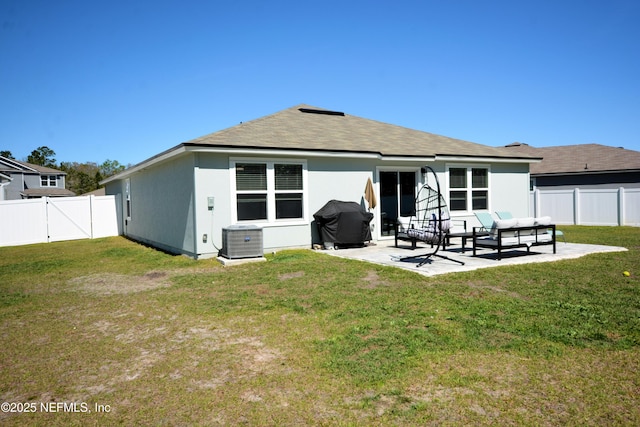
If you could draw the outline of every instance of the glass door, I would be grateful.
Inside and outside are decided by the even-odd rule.
[[[414,214],[415,210],[416,172],[396,171],[380,171],[380,194],[381,236],[393,236],[395,225],[399,216],[410,216]]]

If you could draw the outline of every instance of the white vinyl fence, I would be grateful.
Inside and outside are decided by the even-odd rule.
[[[31,199],[4,201],[0,201],[0,246],[13,246],[37,243],[115,236],[120,234],[118,219],[121,207],[118,199],[114,196],[91,196]]]
[[[530,193],[531,200],[530,207],[532,216],[551,216],[555,224],[588,225],[608,225],[615,226],[619,225],[640,226],[640,188],[621,188],[615,189],[582,189],[578,188],[562,190],[537,189]]]

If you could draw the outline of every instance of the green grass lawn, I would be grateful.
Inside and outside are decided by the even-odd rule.
[[[408,271],[339,258],[308,250],[284,251],[268,256],[266,262],[223,267],[214,260],[197,261],[156,251],[119,237],[4,248],[0,248],[0,402],[9,402],[0,413],[1,425],[532,425],[640,425],[640,227],[561,227],[568,241],[625,246],[629,252],[597,254],[573,260],[487,269],[428,278]]]

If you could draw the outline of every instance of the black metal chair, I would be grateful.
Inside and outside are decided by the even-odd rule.
[[[464,262],[447,257],[438,253],[439,250],[445,246],[448,231],[451,227],[451,221],[449,211],[441,192],[438,178],[434,170],[427,165],[423,170],[425,182],[418,192],[415,201],[415,213],[410,217],[409,228],[405,231],[409,237],[431,244],[430,252],[422,254],[403,257],[398,258],[399,261],[407,261],[418,258],[423,258],[417,266],[420,267],[431,260],[434,256],[446,259],[464,265]],[[432,184],[428,184],[431,180]]]

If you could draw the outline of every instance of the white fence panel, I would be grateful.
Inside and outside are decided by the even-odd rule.
[[[30,199],[28,200],[22,200],[2,201],[0,205],[0,246],[11,246],[22,245],[46,242],[48,234],[47,231],[47,220],[46,199]]]
[[[550,216],[556,224],[574,224],[574,190],[554,190],[552,191],[540,191],[538,199],[539,201],[539,216]]]
[[[111,195],[112,196],[90,196],[92,199],[92,230],[93,238],[106,237],[118,235],[120,234],[118,223],[120,208],[118,201],[115,196]]]
[[[625,189],[624,193],[625,195],[623,208],[624,225],[640,226],[640,189]]]
[[[555,224],[602,225],[614,226],[621,225],[640,226],[640,189],[636,188],[628,189],[622,187],[615,189],[585,189],[577,188],[566,190],[559,190],[537,189],[531,193],[531,207],[533,216],[551,216]]]
[[[79,196],[77,197],[31,199],[7,201],[0,201],[0,246],[10,246],[68,240],[114,236],[121,234],[118,219],[120,211],[116,196]]]
[[[579,192],[578,205],[579,219],[578,223],[582,225],[607,225],[614,226],[618,225],[618,189],[612,189],[598,190],[596,189],[581,189]]]

